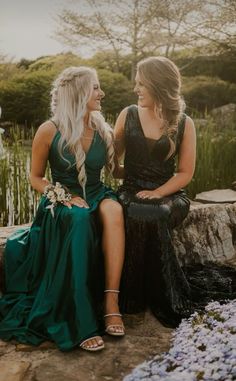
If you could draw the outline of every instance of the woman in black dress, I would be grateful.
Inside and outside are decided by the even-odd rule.
[[[194,172],[195,164],[196,140],[194,124],[191,118],[184,114],[185,105],[180,93],[181,81],[179,70],[172,61],[164,57],[150,57],[139,62],[137,69],[135,91],[138,96],[138,106],[132,105],[126,108],[120,113],[115,126],[116,149],[120,157],[125,151],[124,167],[125,171],[124,182],[119,191],[126,222],[126,254],[121,287],[121,309],[127,313],[136,313],[142,311],[148,306],[157,318],[166,325],[175,326],[179,323],[182,317],[189,316],[190,312],[204,300],[201,290],[201,275],[197,274],[198,287],[192,286],[190,279],[194,278],[194,274],[181,268],[176,257],[172,243],[171,236],[172,229],[181,223],[188,214],[190,203],[183,189],[191,180]],[[178,158],[178,165],[176,171],[176,158]]]

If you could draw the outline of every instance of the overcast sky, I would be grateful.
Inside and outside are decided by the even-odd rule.
[[[56,54],[61,52],[70,50],[52,38],[52,35],[56,28],[56,23],[53,19],[53,15],[58,14],[66,5],[71,7],[71,0],[0,0],[0,53],[12,58],[16,61],[20,60],[22,58],[33,59],[43,55],[47,55]]]

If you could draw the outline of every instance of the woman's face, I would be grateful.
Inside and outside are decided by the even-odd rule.
[[[138,105],[141,107],[153,108],[155,107],[155,103],[151,95],[146,87],[145,87],[140,78],[140,77],[138,70],[135,79],[135,83],[134,92],[137,93],[138,97]]]
[[[101,90],[100,85],[100,84],[97,77],[95,76],[94,75],[93,82],[93,88],[92,93],[88,101],[87,105],[87,109],[89,112],[94,111],[100,111],[101,109],[101,100],[105,95],[105,93]]]

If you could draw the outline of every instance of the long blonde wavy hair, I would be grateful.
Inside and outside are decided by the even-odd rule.
[[[94,78],[97,78],[96,70],[89,67],[70,67],[64,70],[58,77],[53,84],[51,92],[51,105],[52,121],[57,125],[61,135],[59,142],[59,152],[62,158],[67,161],[63,156],[63,149],[68,148],[71,153],[75,156],[75,163],[78,173],[78,180],[83,190],[83,195],[86,200],[86,194],[85,189],[87,178],[85,167],[85,160],[86,156],[81,143],[81,139],[84,131],[84,118],[87,112],[87,104],[92,94],[94,83]],[[113,133],[111,127],[106,123],[104,118],[99,111],[92,111],[89,115],[88,125],[96,129],[106,144],[107,150],[107,155],[106,166],[109,171],[113,173],[114,167],[114,156]]]
[[[155,56],[153,57],[149,57],[142,60],[138,63],[137,68],[141,81],[148,90],[152,97],[156,105],[155,109],[156,111],[164,121],[163,126],[163,133],[169,137],[171,149],[166,159],[171,156],[175,149],[175,144],[172,138],[177,130],[178,123],[185,108],[185,103],[180,93],[181,87],[181,76],[178,67],[168,58],[161,56]]]

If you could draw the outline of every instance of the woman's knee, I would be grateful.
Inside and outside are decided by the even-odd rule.
[[[74,224],[78,224],[80,223],[85,224],[89,222],[91,216],[90,211],[86,208],[81,208],[74,205],[71,209],[70,209],[66,207],[65,208],[63,211],[63,220],[65,224],[70,224],[68,225]]]
[[[121,205],[116,201],[110,199],[106,199],[102,201],[99,206],[99,213],[102,220],[107,220],[122,223],[123,221],[123,210]]]
[[[132,218],[135,219],[146,221],[167,220],[169,219],[171,213],[171,209],[169,205],[164,203],[165,204],[160,204],[154,203],[156,204],[138,203],[131,203],[129,207],[128,206],[128,211],[127,215]]]
[[[190,206],[190,204],[189,200],[185,199],[176,199],[175,201],[174,199],[173,206],[171,212],[170,221],[170,225],[172,228],[180,224],[185,219],[188,214]]]
[[[167,204],[161,204],[159,207],[158,211],[161,219],[166,220],[168,220],[170,218],[171,212],[171,206]]]

